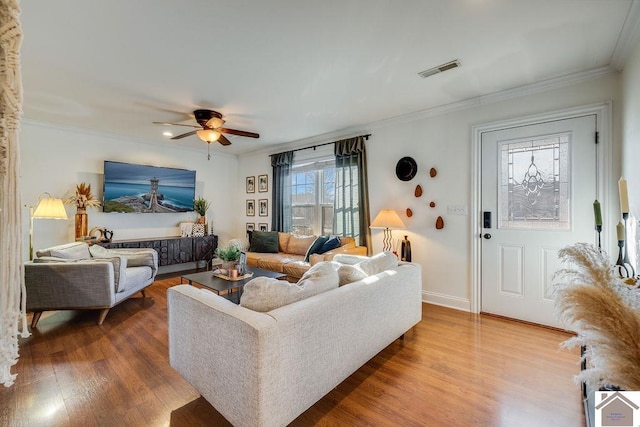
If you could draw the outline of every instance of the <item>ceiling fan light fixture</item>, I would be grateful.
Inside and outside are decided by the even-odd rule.
[[[210,128],[215,129],[221,127],[226,122],[222,119],[217,117],[213,117],[207,121],[206,126]]]
[[[202,141],[210,143],[218,140],[221,134],[218,132],[214,130],[210,129],[203,129],[196,131],[197,135]]]

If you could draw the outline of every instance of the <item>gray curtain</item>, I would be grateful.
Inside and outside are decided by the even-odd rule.
[[[366,246],[368,254],[371,255],[372,247],[371,240],[368,186],[365,141],[365,136],[358,137],[342,140],[335,142],[334,152],[336,157],[336,182],[334,209],[334,234],[353,236],[360,246]]]
[[[288,232],[291,231],[291,170],[294,155],[293,151],[285,152],[271,155],[272,174],[273,180],[272,213],[272,226],[271,230],[276,231]]]

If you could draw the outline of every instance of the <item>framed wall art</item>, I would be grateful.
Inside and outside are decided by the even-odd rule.
[[[258,225],[259,231],[268,231],[268,224],[266,223],[259,223]]]
[[[255,176],[249,176],[247,177],[246,178],[246,193],[255,193]]]
[[[255,216],[255,199],[247,199],[246,202],[246,216]]]
[[[259,175],[258,178],[258,192],[267,192],[268,190],[268,175],[264,174],[265,175]]]
[[[247,232],[251,232],[255,230],[255,223],[246,223],[246,230]]]
[[[264,216],[268,216],[268,199],[259,199],[259,216],[264,217]]]

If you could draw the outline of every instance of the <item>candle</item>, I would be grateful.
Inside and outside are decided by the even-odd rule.
[[[621,177],[619,181],[619,187],[620,201],[621,213],[625,214],[629,213],[629,203],[628,198],[627,183],[626,179],[623,178],[625,177]]]
[[[617,233],[617,240],[619,241],[623,241],[624,239],[624,226],[622,222],[619,222],[616,227]]]
[[[596,199],[593,204],[594,213],[595,219],[595,225],[598,226],[602,226],[602,220],[601,207],[599,201]]]

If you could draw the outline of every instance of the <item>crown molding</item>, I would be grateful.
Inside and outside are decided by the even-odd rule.
[[[624,67],[633,49],[640,40],[640,0],[633,0],[630,7],[611,58],[611,64],[616,70],[621,71]]]
[[[274,154],[292,149],[313,147],[313,145],[351,137],[366,133],[372,133],[371,138],[375,138],[375,129],[392,125],[405,123],[467,109],[482,105],[493,103],[552,90],[616,73],[617,71],[610,66],[606,66],[554,78],[539,82],[480,96],[435,107],[370,123],[343,129],[303,139],[270,146],[248,153],[239,154],[239,158],[261,154]]]

